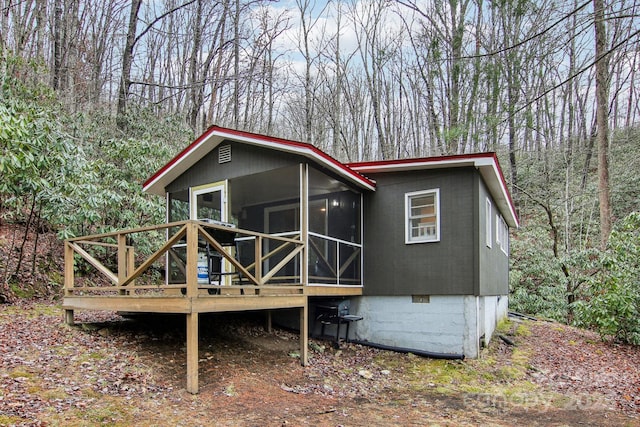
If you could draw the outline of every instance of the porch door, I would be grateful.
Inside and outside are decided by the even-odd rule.
[[[190,188],[190,218],[194,220],[210,220],[228,222],[227,207],[227,184],[224,180],[223,182],[214,183]]]
[[[210,220],[224,222],[228,222],[227,205],[227,181],[214,183],[190,188],[190,219],[195,220]],[[223,258],[219,257],[211,257],[207,259],[205,253],[199,253],[199,257],[205,257],[208,266],[209,272],[220,272],[220,281],[215,283],[229,285],[230,283],[230,277],[223,274],[231,270],[231,264]]]

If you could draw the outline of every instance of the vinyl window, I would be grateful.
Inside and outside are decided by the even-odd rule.
[[[405,242],[408,244],[412,243],[435,242],[440,240],[440,220],[439,189],[433,189],[429,190],[413,192],[405,194]]]

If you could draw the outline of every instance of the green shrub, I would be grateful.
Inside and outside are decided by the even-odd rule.
[[[597,330],[603,339],[610,338],[624,342],[640,345],[640,212],[633,212],[618,224],[611,234],[607,250],[602,255],[600,260],[601,268],[589,283],[588,294],[585,299],[575,303],[576,323],[580,326],[591,327]]]

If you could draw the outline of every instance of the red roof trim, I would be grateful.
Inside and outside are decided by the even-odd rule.
[[[215,125],[210,127],[199,137],[183,150],[164,166],[142,184],[144,189],[149,186],[163,175],[177,163],[187,156],[203,141],[211,136],[212,134],[217,133],[222,137],[226,137],[233,138],[234,136],[246,139],[292,148],[296,151],[301,151],[306,152],[312,156],[327,163],[366,187],[373,189],[375,188],[375,183],[363,175],[342,163],[310,144],[238,130],[221,127]]]
[[[455,155],[429,157],[388,160],[353,163],[348,163],[347,166],[357,171],[361,170],[365,173],[385,172],[388,169],[393,169],[394,166],[405,167],[452,162],[463,162],[466,160],[491,159],[495,166],[495,170],[501,183],[515,221],[519,222],[517,217],[514,203],[508,188],[507,183],[499,163],[499,161],[495,152],[485,152],[481,153],[475,153]]]

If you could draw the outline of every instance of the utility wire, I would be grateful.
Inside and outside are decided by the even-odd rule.
[[[507,119],[503,120],[503,122],[531,105],[575,78],[588,70],[611,53],[623,45],[629,42],[632,38],[637,36],[640,34],[640,30],[637,30],[626,38],[609,49],[584,67],[568,77],[564,80],[543,92],[539,95],[511,113]]]
[[[494,56],[519,47],[545,34],[564,21],[580,11],[591,3],[591,0],[588,0],[567,14],[557,20],[549,26],[538,32],[512,45],[492,52],[475,55],[462,56],[453,58],[454,60],[469,59],[474,59]],[[424,12],[413,2],[405,2],[401,0],[397,0],[398,3],[418,13],[425,18],[431,21],[431,18]]]

